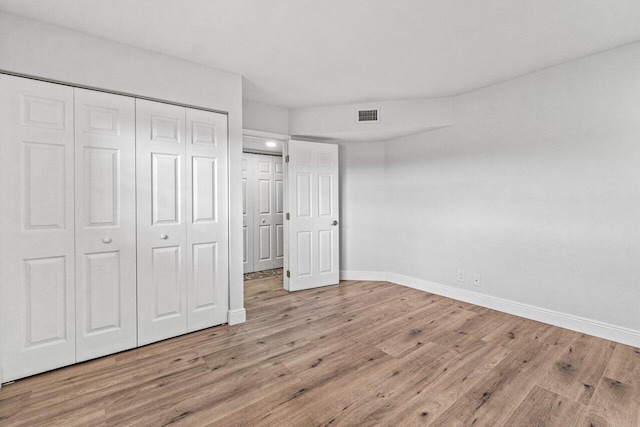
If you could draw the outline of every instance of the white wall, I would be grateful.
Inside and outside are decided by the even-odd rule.
[[[285,135],[289,135],[289,110],[287,109],[250,100],[243,100],[243,128],[247,129],[280,134]]]
[[[381,227],[383,223],[385,200],[385,150],[384,142],[339,142],[340,214],[340,269],[344,278],[358,279],[358,272],[385,272],[385,230]]]
[[[223,111],[229,113],[230,159],[230,282],[230,307],[235,315],[233,321],[242,321],[244,314],[242,271],[242,202],[241,198],[242,120],[242,76],[223,72],[171,57],[112,42],[67,29],[0,12],[0,70],[7,71],[103,89]]]
[[[640,339],[640,175],[640,42],[465,94],[454,99],[454,126],[386,143],[386,196],[384,203],[394,209],[386,234],[389,271],[400,275],[472,291],[615,326],[618,330],[627,328]],[[472,273],[481,273],[482,287],[471,286]],[[458,268],[466,270],[466,283],[455,281]]]

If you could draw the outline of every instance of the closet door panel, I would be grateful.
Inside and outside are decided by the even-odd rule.
[[[76,240],[76,349],[78,362],[135,347],[137,343],[136,310],[136,228],[135,193],[135,98],[74,88],[75,98]]]
[[[228,322],[228,224],[227,115],[193,109],[186,109],[186,158],[187,174],[186,211],[187,225],[186,231],[187,243],[187,284],[188,330],[192,331]]]
[[[266,270],[274,268],[274,243],[273,238],[275,234],[274,227],[274,201],[273,197],[274,193],[274,172],[273,157],[266,155],[256,155],[254,166],[254,226],[254,267],[256,271]]]
[[[73,183],[74,179],[73,88],[0,74],[0,156],[2,163],[0,170],[0,325],[0,367],[4,382],[70,364],[75,362],[74,217]]]
[[[142,345],[182,334],[187,332],[187,270],[186,263],[187,245],[185,220],[187,216],[186,212],[185,123],[185,108],[149,101],[136,99],[136,156],[137,210],[137,263],[138,344]]]

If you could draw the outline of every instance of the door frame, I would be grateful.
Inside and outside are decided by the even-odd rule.
[[[282,154],[283,164],[283,173],[284,195],[283,211],[285,217],[283,223],[283,245],[284,243],[283,254],[284,258],[283,263],[283,288],[289,292],[289,282],[286,273],[288,269],[289,259],[288,230],[288,224],[286,218],[286,214],[290,211],[287,203],[288,185],[288,176],[286,161],[288,143],[290,139],[292,139],[290,135],[276,133],[243,128],[243,136],[252,137],[271,139],[276,139],[283,142]],[[257,154],[267,154],[267,152],[262,153],[251,151]]]

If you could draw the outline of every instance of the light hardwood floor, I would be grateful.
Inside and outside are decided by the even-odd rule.
[[[640,426],[640,350],[635,348],[383,282],[343,282],[339,285],[291,294],[281,290],[280,277],[246,281],[247,324],[217,327],[22,380],[0,389],[0,426],[75,425],[125,425],[314,426],[337,425],[360,426],[386,425],[479,426]]]

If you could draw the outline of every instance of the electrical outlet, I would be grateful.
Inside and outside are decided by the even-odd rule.
[[[457,275],[457,280],[460,282],[464,282],[465,280],[465,274],[464,270],[460,270],[459,268]]]
[[[479,274],[474,274],[473,277],[473,285],[479,287],[481,286],[481,275]]]

